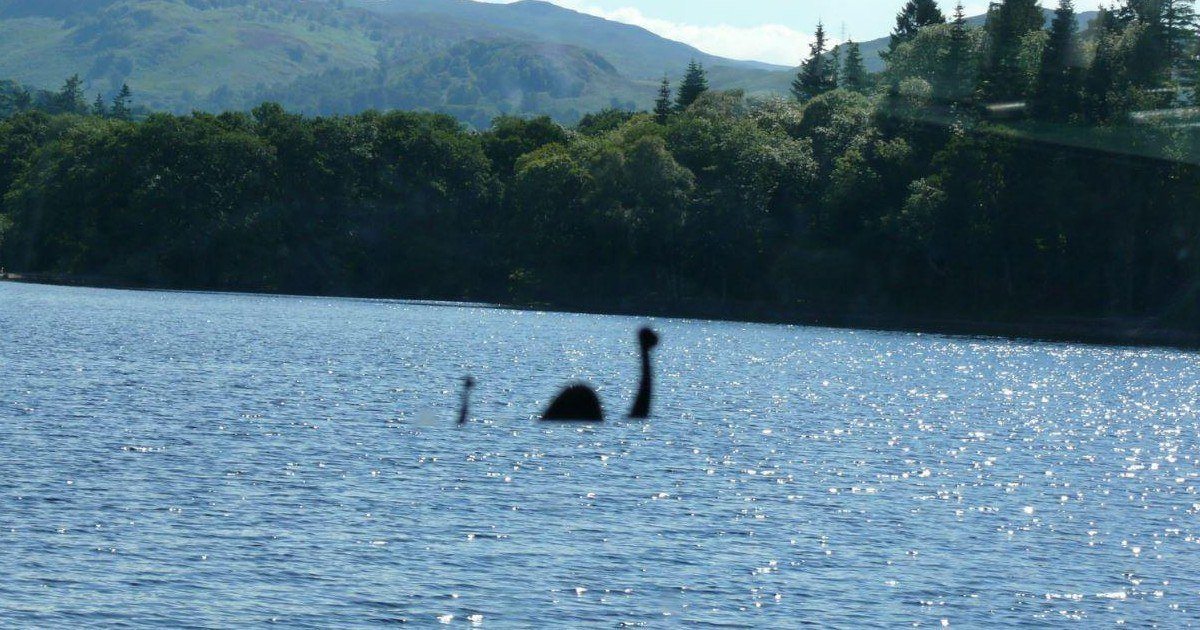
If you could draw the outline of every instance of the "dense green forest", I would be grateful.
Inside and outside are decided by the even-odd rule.
[[[12,271],[84,274],[151,286],[543,303],[561,307],[778,318],[915,317],[1015,321],[1043,318],[1137,318],[1182,330],[1200,330],[1200,134],[1188,107],[1195,99],[1196,35],[1189,1],[1129,0],[1078,29],[1069,0],[1064,0],[1048,30],[1033,0],[1006,0],[995,5],[982,29],[941,13],[933,0],[911,0],[899,14],[884,73],[868,74],[851,44],[831,52],[819,36],[794,81],[795,98],[756,100],[735,91],[709,91],[703,66],[695,62],[676,89],[664,79],[654,111],[603,110],[568,129],[547,118],[497,118],[487,131],[473,131],[448,115],[398,111],[306,118],[269,103],[244,113],[128,116],[101,110],[84,114],[86,99],[70,81],[52,100],[75,103],[75,113],[49,113],[27,103],[0,123],[0,261]]]

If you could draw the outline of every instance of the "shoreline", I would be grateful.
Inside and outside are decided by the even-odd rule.
[[[137,284],[104,277],[61,274],[7,272],[0,276],[0,281],[58,286],[146,291],[181,292],[351,299],[382,299],[433,305],[579,314],[702,320],[735,323],[788,325],[882,332],[900,332],[961,337],[999,338],[1019,341],[1200,350],[1200,332],[1158,326],[1151,319],[1065,317],[1018,321],[917,317],[894,315],[812,314],[765,304],[741,304],[740,308],[714,304],[670,305],[638,301],[602,307],[578,301],[566,301],[555,304],[536,302],[491,302],[332,294],[298,294],[261,290],[193,289]]]

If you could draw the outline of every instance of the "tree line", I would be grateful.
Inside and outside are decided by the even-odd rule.
[[[35,90],[12,81],[0,81],[0,119],[17,113],[34,110],[54,114],[72,114],[114,118],[122,120],[132,120],[135,115],[146,115],[147,109],[134,106],[132,90],[126,82],[110,99],[106,99],[104,93],[97,93],[94,100],[89,103],[83,89],[83,81],[77,74],[69,77],[58,91],[42,90]]]
[[[793,84],[793,94],[802,101],[839,87],[857,91],[884,89],[896,93],[905,82],[918,82],[940,105],[986,113],[989,107],[1008,104],[1018,115],[1049,122],[1094,125],[1124,123],[1134,112],[1200,104],[1196,75],[1200,69],[1200,46],[1193,0],[1123,0],[1114,8],[1103,8],[1082,32],[1072,0],[1059,0],[1048,29],[1043,29],[1045,16],[1037,0],[1005,0],[991,3],[983,29],[969,27],[960,2],[949,21],[934,0],[909,0],[899,13],[884,56],[888,70],[873,77],[865,74],[858,45],[850,41],[831,50],[822,24],[818,24],[814,40]]]
[[[13,270],[97,275],[152,286],[471,300],[696,315],[832,319],[861,316],[1025,321],[1034,318],[1149,318],[1164,326],[1200,331],[1200,178],[1197,128],[1168,116],[1138,117],[1140,111],[1193,98],[1185,58],[1195,39],[1157,39],[1173,31],[1145,25],[1131,1],[1069,38],[1076,82],[1053,81],[1064,8],[1048,30],[1032,29],[1017,0],[997,3],[983,28],[970,27],[960,16],[939,22],[916,0],[901,13],[885,73],[858,76],[851,47],[841,46],[836,74],[815,49],[798,73],[798,98],[757,99],[707,89],[702,66],[693,63],[676,92],[665,79],[653,111],[603,110],[567,129],[547,118],[497,118],[486,131],[475,131],[446,115],[400,111],[306,118],[269,103],[246,112],[147,115],[140,119],[28,110],[0,120],[0,263]],[[1019,86],[996,84],[1014,72]],[[1113,68],[1101,82],[1096,65]]]

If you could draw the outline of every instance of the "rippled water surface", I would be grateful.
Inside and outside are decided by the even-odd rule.
[[[533,419],[555,389],[574,376],[593,382],[614,416],[628,408],[636,382],[635,320],[378,301],[117,291],[0,283],[0,625],[56,627],[98,624],[234,627],[272,622],[317,627],[398,622],[480,625],[792,625],[804,621],[836,625],[996,626],[1074,620],[1086,625],[1187,626],[1200,621],[1200,361],[1195,353],[692,321],[662,321],[655,417],[647,422],[616,420],[597,427],[539,426]],[[460,375],[479,378],[470,424],[454,427]]]

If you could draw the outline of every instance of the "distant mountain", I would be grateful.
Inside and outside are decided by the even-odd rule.
[[[0,0],[0,76],[41,88],[57,88],[67,76],[77,73],[84,77],[89,99],[98,91],[111,96],[126,80],[134,88],[137,100],[157,109],[188,109],[215,91],[239,92],[334,68],[368,68],[377,65],[377,52],[385,40],[385,26],[369,15],[340,11],[328,3],[279,0]],[[395,33],[392,38],[403,39],[408,33]]]
[[[301,78],[286,85],[266,89],[257,95],[308,112],[349,113],[371,108],[425,109],[448,113],[479,127],[485,126],[499,114],[546,114],[565,122],[573,122],[586,113],[608,107],[631,109],[645,107],[656,86],[653,82],[636,82],[620,74],[612,64],[595,52],[573,46],[502,39],[464,41],[445,50],[405,63],[387,64],[372,70],[345,71],[337,70]]]
[[[532,0],[507,5],[458,0],[0,0],[0,76],[39,88],[56,89],[70,74],[81,74],[90,101],[97,92],[109,97],[126,81],[133,87],[138,102],[157,110],[245,108],[270,97],[311,113],[347,112],[368,108],[424,108],[450,112],[478,125],[501,113],[547,113],[567,122],[599,107],[648,107],[664,72],[677,78],[692,58],[711,69],[715,88],[751,85],[782,66],[716,57],[641,29]]]
[[[508,5],[467,0],[346,0],[348,5],[360,7],[377,13],[396,16],[436,16],[452,20],[479,35],[501,33],[526,39],[565,44],[593,50],[606,58],[623,74],[634,79],[660,79],[664,72],[676,73],[692,59],[709,66],[723,66],[762,70],[783,70],[782,66],[753,61],[737,61],[704,53],[691,46],[664,38],[639,27],[616,22],[564,8],[542,0],[522,0]]]
[[[81,74],[89,102],[98,92],[108,99],[127,81],[134,90],[136,103],[158,110],[243,109],[269,99],[311,114],[397,108],[445,111],[480,127],[499,114],[547,114],[567,123],[602,107],[649,108],[663,73],[677,80],[690,59],[706,64],[712,88],[742,88],[753,94],[786,94],[795,70],[758,62],[723,59],[630,25],[617,23],[536,0],[499,4],[460,0],[0,0],[0,77],[41,89],[56,89],[68,75]],[[879,52],[887,48],[887,37],[861,44],[869,69],[883,69]]]

